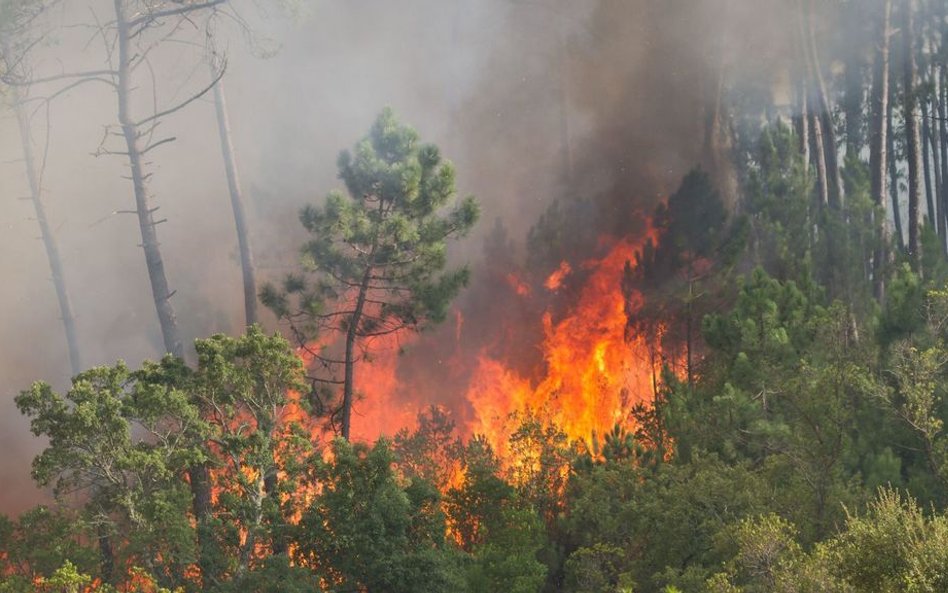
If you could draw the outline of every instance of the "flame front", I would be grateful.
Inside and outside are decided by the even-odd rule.
[[[421,361],[417,355],[406,363],[400,352],[423,344],[428,335],[388,336],[371,340],[356,365],[352,437],[365,442],[415,426],[417,414],[433,404],[451,408],[461,435],[483,434],[503,462],[509,462],[508,438],[527,416],[555,425],[572,440],[589,442],[593,434],[604,435],[617,424],[632,427],[631,411],[636,404],[651,402],[663,356],[642,337],[627,335],[629,296],[634,311],[642,297],[623,293],[622,280],[626,262],[635,262],[637,253],[651,232],[640,240],[602,240],[605,256],[573,266],[564,261],[543,280],[538,291],[514,272],[505,274],[506,288],[524,302],[544,303],[543,286],[551,298],[556,295],[571,297],[573,304],[565,313],[555,317],[551,312],[536,315],[537,348],[543,356],[535,368],[528,369],[495,353],[514,351],[502,343],[518,332],[530,331],[531,327],[504,327],[501,322],[493,333],[501,343],[479,351],[464,344],[465,318],[456,310],[449,338],[455,342],[449,348],[443,344],[431,350],[436,354]],[[578,289],[566,283],[582,283]]]
[[[502,362],[486,356],[481,357],[466,396],[474,411],[474,419],[471,432],[484,435],[503,459],[508,439],[519,419],[528,414],[552,423],[572,439],[588,441],[594,433],[602,435],[618,423],[629,424],[632,407],[641,401],[651,401],[655,369],[645,340],[635,337],[627,341],[625,303],[620,284],[626,263],[634,261],[639,244],[620,240],[604,258],[584,264],[589,273],[574,307],[560,320],[554,321],[550,313],[543,315],[544,340],[541,345],[545,367],[532,382]],[[565,263],[548,278],[546,285],[549,290],[558,290],[571,268]]]

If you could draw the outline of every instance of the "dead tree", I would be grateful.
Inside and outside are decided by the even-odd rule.
[[[250,240],[244,202],[232,140],[223,80],[219,80],[214,87],[214,99],[219,137],[238,242],[243,284],[245,322],[248,327],[257,322],[257,293],[254,260]],[[212,78],[218,78],[223,64],[213,58],[209,63]]]
[[[38,167],[33,147],[29,112],[25,101],[26,97],[23,91],[29,84],[28,76],[24,73],[23,61],[11,38],[24,37],[35,14],[34,13],[7,15],[7,22],[0,26],[0,47],[2,51],[3,79],[9,88],[20,137],[24,165],[30,192],[30,196],[47,259],[63,325],[71,373],[75,375],[83,370],[74,314],[67,286],[57,239],[49,222],[43,195],[41,172]]]

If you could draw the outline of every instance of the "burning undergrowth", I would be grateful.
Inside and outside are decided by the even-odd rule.
[[[677,362],[662,354],[660,345],[630,330],[630,316],[638,312],[644,301],[640,292],[622,281],[641,256],[644,246],[658,237],[643,219],[638,222],[639,234],[626,237],[598,236],[589,256],[564,259],[549,267],[535,261],[532,266],[518,265],[502,226],[497,223],[486,244],[484,263],[472,279],[470,291],[456,306],[446,322],[431,331],[409,336],[389,335],[369,342],[355,369],[355,383],[358,397],[354,407],[352,437],[358,440],[370,440],[415,427],[417,415],[432,405],[447,411],[463,438],[481,434],[502,459],[508,459],[508,442],[522,421],[530,417],[556,427],[572,440],[589,442],[593,435],[605,435],[617,425],[632,429],[634,406],[651,403],[663,365]]]

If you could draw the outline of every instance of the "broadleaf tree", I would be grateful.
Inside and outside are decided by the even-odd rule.
[[[367,135],[350,151],[342,151],[338,160],[339,174],[347,190],[330,192],[324,205],[304,207],[299,218],[312,237],[302,248],[304,274],[289,276],[281,289],[267,284],[261,294],[262,301],[289,324],[304,344],[318,333],[342,339],[342,355],[312,352],[328,372],[321,380],[326,385],[342,386],[342,406],[334,406],[330,418],[334,427],[338,416],[342,437],[350,438],[355,368],[370,352],[375,339],[403,332],[414,332],[445,317],[449,304],[469,279],[466,267],[448,268],[447,242],[465,235],[478,220],[479,208],[473,196],[456,200],[455,170],[434,145],[421,143],[417,131],[400,123],[391,109],[384,109]]]

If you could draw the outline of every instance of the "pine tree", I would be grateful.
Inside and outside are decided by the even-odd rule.
[[[301,276],[289,276],[282,291],[266,286],[260,298],[280,317],[289,320],[298,336],[307,338],[323,330],[344,337],[344,353],[341,359],[318,356],[328,369],[343,369],[344,379],[327,378],[328,383],[342,384],[341,435],[350,438],[355,366],[368,350],[374,338],[406,331],[418,331],[428,323],[443,320],[449,304],[469,278],[465,267],[447,269],[447,240],[465,235],[477,221],[479,210],[473,196],[461,200],[448,213],[441,212],[456,198],[454,166],[442,160],[437,146],[420,143],[417,131],[399,123],[391,109],[385,109],[378,117],[367,137],[358,143],[353,152],[343,151],[337,164],[348,193],[330,192],[324,206],[307,206],[300,215],[301,222],[313,238],[302,247],[303,265],[315,283]],[[289,304],[292,297],[298,302],[296,308]]]

